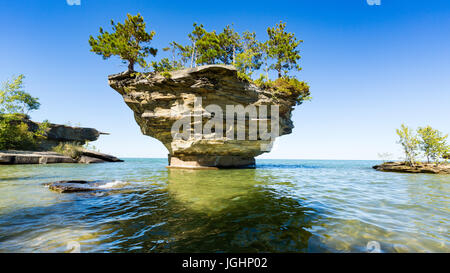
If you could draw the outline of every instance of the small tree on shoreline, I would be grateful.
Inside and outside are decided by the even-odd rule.
[[[410,166],[414,166],[416,161],[416,157],[418,154],[417,150],[419,143],[417,136],[411,128],[406,126],[402,124],[400,129],[397,129],[396,132],[400,139],[399,139],[398,143],[402,145],[405,156],[406,161]]]
[[[443,133],[435,129],[430,126],[424,127],[419,127],[417,131],[420,138],[419,142],[419,146],[422,151],[427,159],[427,161],[429,164],[432,159],[437,165],[440,159],[444,157],[448,150],[448,147],[446,141],[448,135],[443,135]]]

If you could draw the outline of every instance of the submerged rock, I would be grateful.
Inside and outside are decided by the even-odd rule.
[[[87,192],[100,191],[104,190],[108,190],[124,186],[127,182],[117,181],[95,181],[73,180],[69,180],[67,181],[61,181],[44,184],[46,186],[51,190],[61,193]]]
[[[438,165],[430,163],[420,163],[414,166],[410,166],[403,162],[387,162],[380,165],[373,166],[373,168],[379,171],[393,172],[412,173],[418,173],[441,174],[450,174],[450,164],[446,163],[442,163]]]
[[[291,113],[296,103],[292,98],[277,96],[250,83],[239,79],[236,70],[233,66],[219,65],[208,65],[193,68],[175,71],[168,73],[157,73],[137,74],[126,72],[109,76],[109,85],[123,96],[125,103],[133,110],[135,119],[141,129],[142,133],[160,140],[169,152],[169,167],[193,168],[210,167],[232,167],[253,166],[255,162],[254,157],[270,151],[274,139],[261,138],[259,131],[256,139],[248,138],[250,113],[241,118],[246,121],[243,129],[246,134],[246,139],[241,139],[226,136],[229,128],[223,118],[223,137],[215,138],[204,134],[199,138],[192,134],[187,138],[182,139],[173,137],[171,130],[174,124],[189,115],[188,128],[195,128],[200,122],[202,127],[216,114],[205,106],[211,105],[219,106],[223,111],[223,117],[226,117],[226,106],[277,106],[279,107],[279,135],[290,134],[294,128],[291,118]],[[257,118],[256,122],[266,121],[271,129],[271,111],[268,107],[266,119]],[[196,102],[199,97],[202,101],[202,105],[196,107]],[[235,121],[240,118],[233,116]]]

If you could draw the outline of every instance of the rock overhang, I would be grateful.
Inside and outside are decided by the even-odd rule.
[[[123,96],[124,101],[134,113],[135,120],[140,127],[143,134],[153,137],[161,141],[169,151],[169,166],[174,167],[241,167],[254,165],[254,157],[269,151],[275,138],[265,139],[259,130],[250,138],[253,128],[251,124],[260,125],[263,121],[267,123],[267,128],[277,128],[279,136],[291,133],[294,126],[291,120],[291,114],[296,102],[286,97],[275,96],[270,91],[262,89],[251,83],[238,78],[236,68],[228,65],[207,65],[164,73],[138,73],[126,72],[109,76],[109,85]],[[204,128],[213,117],[219,120],[223,119],[223,126],[214,126],[214,130],[218,127],[218,132],[210,130],[214,136],[220,137],[208,138],[211,134],[203,134],[200,138],[194,134],[200,123],[204,133]],[[173,126],[187,115],[189,129],[192,134],[185,138],[174,138]],[[227,106],[241,106],[245,113],[241,117],[245,123],[239,123],[239,114],[233,116],[233,127],[227,127]],[[256,121],[251,114],[252,106],[260,114],[262,108],[266,108],[266,118],[258,117]],[[272,126],[274,113],[270,109],[277,108],[276,119],[278,126]],[[239,129],[245,132],[246,138],[235,138]],[[211,108],[218,109],[224,109],[217,118],[217,111],[211,112]],[[233,134],[227,134],[232,130]]]

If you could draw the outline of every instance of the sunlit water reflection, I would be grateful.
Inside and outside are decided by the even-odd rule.
[[[382,252],[449,252],[449,175],[382,173],[370,168],[377,162],[357,161],[257,160],[258,169],[202,171],[165,169],[166,159],[129,159],[122,163],[91,165],[66,164],[52,165],[0,166],[0,252],[65,252],[69,242],[79,242],[82,252],[366,252],[369,241],[378,241]],[[111,181],[112,188],[94,193],[58,194],[41,185],[47,182],[73,179]]]

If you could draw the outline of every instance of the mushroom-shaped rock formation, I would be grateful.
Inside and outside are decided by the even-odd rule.
[[[225,168],[254,166],[255,161],[254,157],[270,150],[275,137],[291,133],[294,126],[291,120],[291,113],[296,103],[294,99],[262,89],[253,84],[238,78],[236,69],[232,66],[222,65],[207,65],[177,71],[157,73],[134,73],[126,72],[109,76],[109,85],[123,96],[125,103],[133,110],[135,118],[141,129],[142,133],[160,140],[169,151],[169,166],[183,168],[221,167]]]

